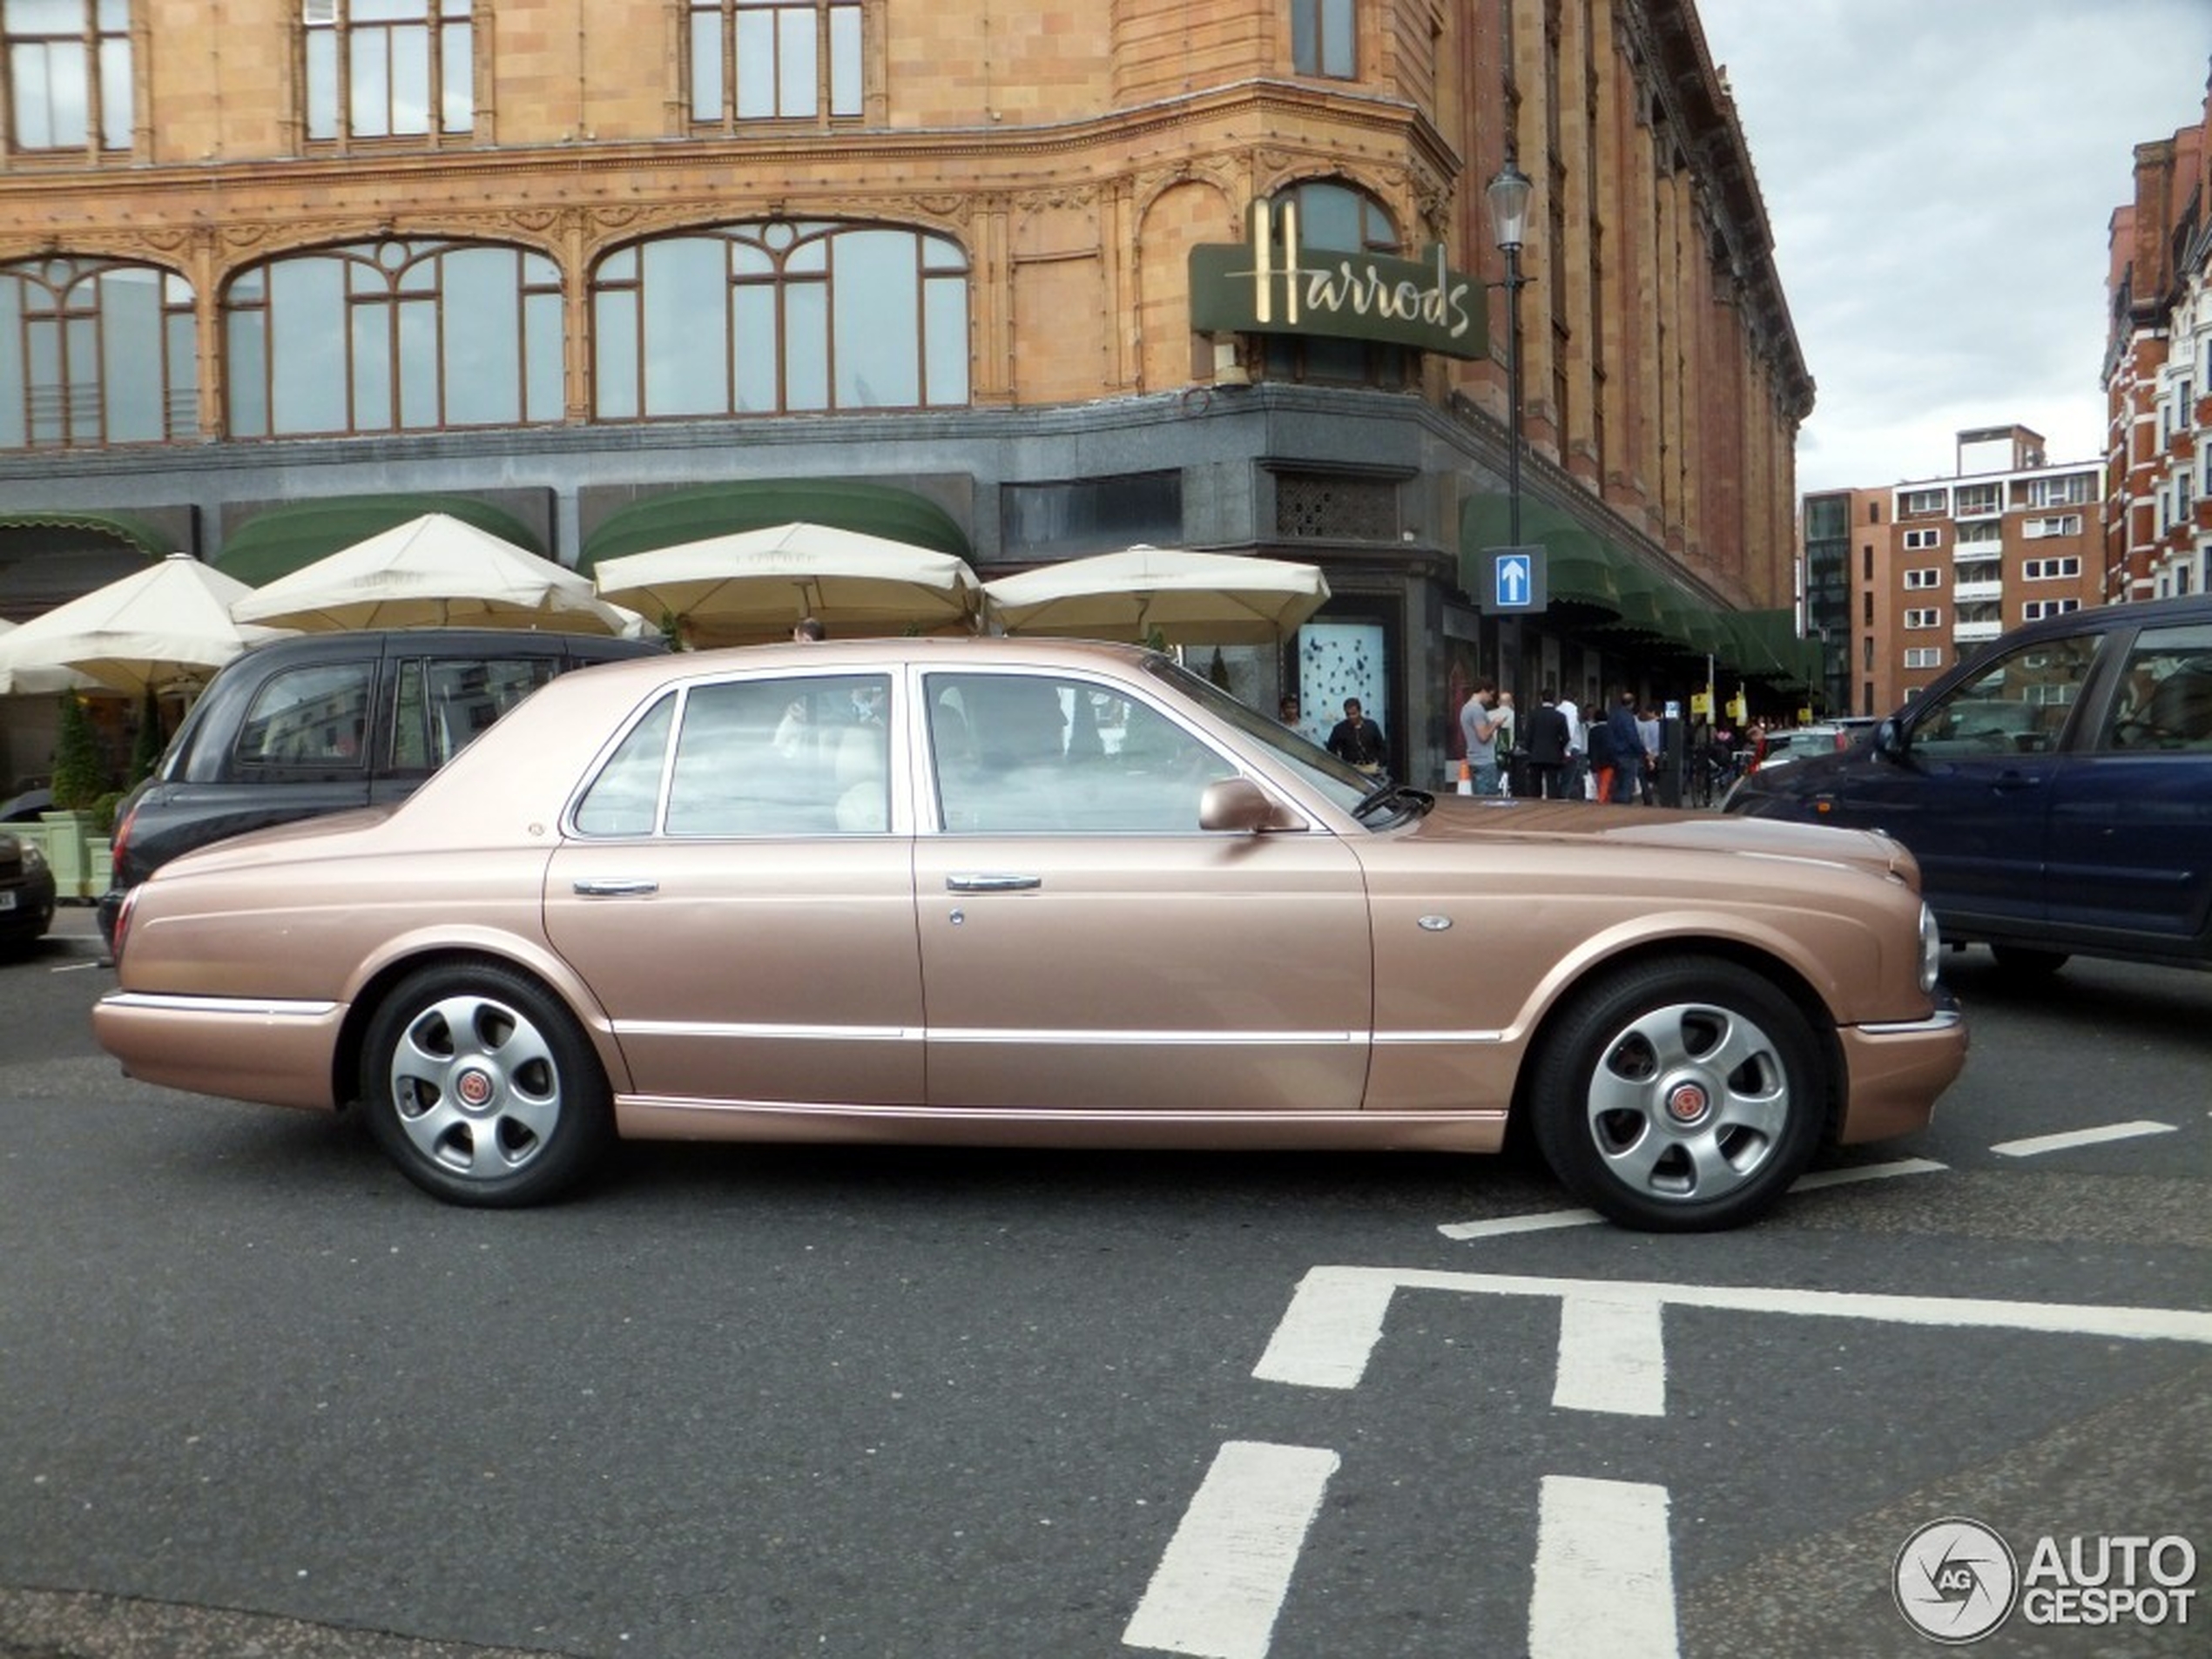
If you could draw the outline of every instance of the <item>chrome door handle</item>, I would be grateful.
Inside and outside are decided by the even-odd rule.
[[[658,893],[658,882],[651,878],[595,878],[577,880],[572,883],[573,890],[579,896],[601,897],[639,896]]]
[[[981,893],[1033,890],[1042,887],[1042,877],[1031,875],[980,873],[954,873],[947,875],[946,885],[948,891],[957,893]]]

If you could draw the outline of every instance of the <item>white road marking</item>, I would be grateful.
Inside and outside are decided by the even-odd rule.
[[[1630,1415],[1664,1416],[1665,1362],[1662,1328],[1662,1303],[1649,1298],[1616,1299],[1600,1294],[1579,1293],[1561,1298],[1560,1339],[1554,1406],[1559,1408]]]
[[[1399,1290],[1437,1290],[1465,1294],[1591,1298],[1616,1306],[1632,1302],[1785,1315],[1840,1318],[1930,1326],[1997,1328],[2133,1340],[2171,1340],[2212,1344],[2212,1314],[2191,1310],[2117,1307],[1652,1282],[1622,1282],[1325,1265],[1308,1271],[1252,1373],[1258,1379],[1344,1391],[1358,1386],[1381,1332],[1391,1298]]]
[[[1600,1224],[1605,1217],[1589,1209],[1569,1209],[1487,1220],[1440,1224],[1437,1230],[1445,1237],[1461,1241]],[[1942,1171],[1949,1166],[1929,1159],[1906,1159],[1886,1163],[1815,1171],[1804,1176],[1789,1189],[1791,1193],[1884,1178]]]
[[[2027,1157],[2089,1145],[2178,1131],[2176,1125],[2155,1121],[2140,1120],[2080,1130],[2042,1136],[1996,1143],[1990,1150],[2006,1157]]]
[[[1297,1559],[1340,1458],[1330,1449],[1232,1441],[1224,1443],[1188,1508],[1123,1637],[1123,1644],[1207,1659],[1264,1659]]]
[[[1663,1487],[1548,1475],[1541,1481],[1537,1552],[1529,1615],[1528,1659],[1671,1659],[1679,1653],[1669,1530],[1669,1494]]]

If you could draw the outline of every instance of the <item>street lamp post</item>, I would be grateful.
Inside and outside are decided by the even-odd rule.
[[[1525,280],[1521,273],[1520,258],[1524,241],[1531,184],[1510,156],[1485,189],[1493,222],[1494,244],[1505,255],[1507,272],[1503,285],[1508,295],[1507,372],[1508,375],[1508,476],[1509,539],[1512,545],[1521,546],[1521,482],[1523,405],[1522,361],[1520,294]]]

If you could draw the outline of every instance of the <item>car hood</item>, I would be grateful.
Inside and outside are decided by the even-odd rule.
[[[1917,863],[1901,842],[1871,832],[1687,811],[1503,799],[1489,801],[1468,801],[1440,796],[1434,810],[1409,828],[1409,836],[1422,841],[1529,841],[1662,848],[1672,851],[1817,862],[1918,882]]]

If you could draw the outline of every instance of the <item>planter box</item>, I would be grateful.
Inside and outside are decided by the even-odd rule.
[[[94,834],[92,814],[71,812],[48,812],[41,814],[44,851],[54,874],[58,899],[64,902],[90,900],[105,892],[111,876],[111,845],[107,839]],[[98,887],[93,886],[96,865],[92,848],[98,847]]]

